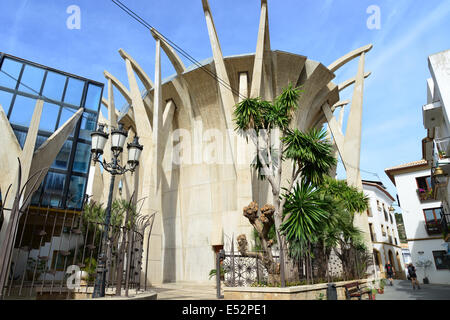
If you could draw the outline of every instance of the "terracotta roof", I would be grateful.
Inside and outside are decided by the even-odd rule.
[[[428,162],[426,160],[422,159],[422,160],[410,162],[410,163],[403,164],[393,167],[385,169],[385,172],[393,183],[395,186],[395,180],[391,172],[403,170],[417,167],[428,166]]]

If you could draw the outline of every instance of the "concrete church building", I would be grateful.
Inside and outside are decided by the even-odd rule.
[[[253,240],[252,227],[242,215],[243,207],[255,200],[260,207],[271,202],[271,191],[266,181],[259,181],[250,165],[255,155],[254,146],[234,131],[233,114],[234,106],[244,97],[259,97],[271,101],[290,83],[304,89],[293,122],[298,129],[305,130],[327,124],[347,173],[347,182],[363,191],[359,168],[364,79],[370,74],[364,72],[365,55],[373,47],[369,45],[350,52],[328,66],[298,54],[273,50],[270,45],[267,0],[262,0],[259,30],[255,54],[223,57],[208,0],[202,1],[213,57],[199,65],[187,68],[168,41],[156,29],[150,31],[156,43],[155,79],[151,79],[133,58],[123,49],[119,50],[118,59],[122,58],[127,71],[128,85],[124,84],[107,71],[103,72],[107,81],[107,96],[102,102],[108,109],[108,115],[99,115],[99,123],[104,123],[109,130],[122,123],[128,132],[128,143],[138,134],[140,143],[144,146],[138,169],[133,175],[128,173],[116,180],[115,196],[129,198],[135,191],[137,200],[143,199],[141,213],[148,214],[157,213],[149,240],[144,239],[144,253],[149,248],[149,255],[144,259],[148,265],[148,282],[153,283],[181,281],[207,282],[210,269],[215,268],[215,253],[223,247],[229,250],[231,240],[243,233]],[[88,190],[95,201],[106,203],[109,189],[110,176],[97,166],[92,170]],[[332,83],[336,71],[348,62],[358,58],[359,62],[355,77],[340,84]],[[161,48],[173,65],[177,73],[163,83],[161,79]],[[348,104],[350,108],[346,131],[342,130],[342,123],[335,119],[333,111]],[[372,250],[367,215],[358,215],[355,223],[364,231],[369,249]],[[118,89],[130,106],[119,113],[114,103],[113,86]],[[354,85],[353,101],[341,101],[339,92],[350,85]],[[137,76],[145,87],[144,92],[139,91]],[[291,176],[290,169],[286,163],[283,175]],[[108,145],[103,156],[109,160]],[[128,159],[125,149],[122,159]],[[210,74],[218,75],[219,82]]]

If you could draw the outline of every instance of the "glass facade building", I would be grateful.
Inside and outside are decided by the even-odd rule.
[[[24,144],[37,99],[42,99],[44,103],[36,145],[36,149],[72,116],[80,107],[84,109],[82,118],[78,122],[57,156],[43,182],[37,191],[33,196],[31,205],[49,206],[55,208],[80,210],[82,205],[86,188],[90,165],[91,131],[95,130],[99,112],[104,84],[70,74],[15,57],[4,53],[0,53],[0,103],[7,117],[22,148]]]

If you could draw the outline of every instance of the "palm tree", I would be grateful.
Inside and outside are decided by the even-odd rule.
[[[293,113],[298,107],[298,102],[301,92],[300,88],[295,88],[290,84],[272,103],[256,98],[245,99],[236,105],[234,112],[234,121],[237,129],[246,139],[250,138],[257,148],[257,165],[258,173],[268,181],[272,191],[273,219],[278,244],[283,248],[288,248],[288,242],[285,234],[281,232],[282,225],[291,218],[293,211],[283,215],[284,205],[288,197],[281,197],[282,187],[282,161],[291,160],[293,164],[292,176],[285,191],[288,195],[294,187],[295,182],[300,178],[304,179],[307,184],[320,182],[336,161],[331,154],[331,144],[326,140],[324,131],[314,130],[304,133],[289,128]],[[286,257],[284,266],[287,280],[295,280],[294,266],[292,258]],[[252,214],[247,217],[256,230],[268,230],[256,225],[262,223]],[[267,242],[266,235],[260,234],[260,238]],[[273,136],[280,137],[272,144]]]
[[[288,217],[283,223],[281,229],[282,233],[286,235],[286,238],[289,244],[289,255],[296,261],[304,261],[306,265],[307,282],[312,276],[312,266],[311,262],[312,250],[312,245],[317,242],[318,236],[322,225],[327,223],[329,215],[327,208],[328,204],[320,196],[320,189],[315,187],[304,178],[300,183],[298,183],[291,192],[285,195],[286,201],[284,208],[284,214]]]
[[[320,186],[321,196],[328,204],[329,218],[326,223],[322,225],[323,228],[320,233],[319,240],[316,245],[316,254],[322,261],[318,263],[319,267],[319,276],[325,277],[326,269],[322,266],[327,266],[329,257],[331,250],[335,249],[335,252],[340,259],[346,272],[348,277],[355,275],[356,270],[354,260],[356,255],[364,256],[364,250],[362,243],[361,231],[353,225],[355,212],[363,212],[367,210],[368,204],[368,198],[356,188],[348,185],[345,181],[334,179],[328,176]]]

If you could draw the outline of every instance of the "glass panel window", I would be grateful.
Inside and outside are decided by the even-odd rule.
[[[58,114],[59,114],[60,106],[46,102],[45,101],[43,108],[42,114],[40,122],[39,129],[53,133],[55,130]]]
[[[15,89],[20,73],[22,67],[22,63],[20,63],[14,60],[7,58],[6,57],[3,61],[0,71],[0,86],[3,86],[11,89]]]
[[[64,99],[64,102],[77,106],[80,106],[85,82],[83,81],[72,78],[69,78],[69,79]]]
[[[444,250],[441,250],[437,251],[432,251],[436,267],[437,270],[441,270],[450,269],[450,255],[446,254],[447,252]]]
[[[21,148],[23,148],[25,141],[26,140],[27,132],[16,130],[14,130],[14,132]]]
[[[57,156],[51,167],[57,169],[66,170],[68,167],[72,146],[72,141],[66,141]]]
[[[422,177],[416,178],[417,184],[419,189],[424,190],[429,190],[431,187],[431,177],[429,176],[427,177]]]
[[[8,115],[12,99],[13,96],[14,95],[5,91],[0,90],[0,104],[2,108],[6,115]]]
[[[96,125],[96,115],[94,114],[89,113],[85,112],[83,116],[83,117],[80,130],[79,138],[84,139],[90,141],[91,139],[91,135],[90,135],[92,131],[95,131]]]
[[[42,206],[60,207],[62,206],[62,196],[64,188],[65,183],[66,175],[52,172],[48,172],[47,176],[42,199]]]
[[[88,171],[90,158],[91,150],[91,146],[88,144],[82,143],[78,143],[77,145],[73,166],[73,171],[80,173],[87,173]]]
[[[36,103],[36,99],[26,97],[17,95],[12,110],[9,120],[11,124],[21,125],[22,126],[29,127],[32,118]]]
[[[44,185],[45,179],[40,185],[37,191],[33,194],[31,202],[31,205],[38,206],[40,202],[40,196],[41,196]]]
[[[428,210],[424,210],[425,216],[427,222],[431,222],[435,221],[434,212],[434,210],[432,209],[426,209]]]
[[[98,111],[99,105],[101,98],[102,88],[98,86],[91,84],[89,84],[87,95],[86,97],[85,108],[90,109],[88,110]]]
[[[84,191],[86,182],[86,178],[84,177],[72,176],[70,180],[69,190],[67,200],[67,207],[70,208],[80,209],[82,205],[84,197]]]
[[[60,119],[59,121],[58,128],[59,128],[67,122],[76,112],[76,110],[67,107],[63,107],[61,113]],[[75,127],[74,125],[74,130],[71,132],[70,137],[72,137],[74,133],[76,125]]]
[[[38,135],[36,139],[35,146],[35,150],[37,150],[48,138],[44,136]]]
[[[66,76],[49,71],[47,75],[45,83],[43,92],[43,96],[44,96],[48,98],[60,101],[62,98],[62,96],[66,80]]]
[[[24,71],[21,78],[19,88],[20,91],[27,92],[33,94],[39,94],[45,72],[43,69],[39,68],[29,65],[25,65]]]
[[[435,218],[438,222],[439,221],[441,220],[441,216],[442,210],[441,208],[436,208],[435,210],[434,208]]]

